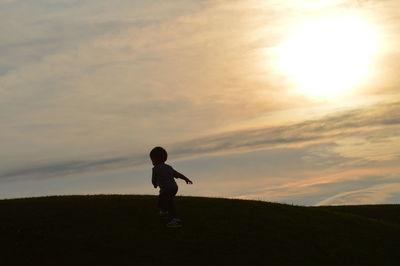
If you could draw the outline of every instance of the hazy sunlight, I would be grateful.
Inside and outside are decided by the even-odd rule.
[[[359,84],[367,77],[370,68],[371,56],[375,50],[376,44],[375,34],[370,26],[360,18],[355,16],[348,16],[344,17],[333,17],[317,19],[305,22],[296,27],[291,35],[278,48],[278,68],[294,82],[301,92],[310,98],[317,99],[330,99],[340,97]]]

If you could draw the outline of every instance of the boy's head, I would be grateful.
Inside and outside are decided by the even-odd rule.
[[[168,155],[166,150],[163,148],[158,146],[158,147],[153,148],[150,153],[150,157],[152,161],[153,165],[158,165],[156,164],[164,163],[167,159]]]

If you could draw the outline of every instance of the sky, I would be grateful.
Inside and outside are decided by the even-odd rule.
[[[400,2],[396,0],[375,1],[313,0],[282,1],[278,0],[173,0],[169,1],[107,0],[0,0],[0,199],[55,195],[90,194],[158,194],[151,184],[151,164],[148,153],[155,146],[163,146],[169,153],[168,163],[194,181],[191,186],[178,179],[179,195],[252,199],[302,205],[337,205],[400,203],[400,92],[399,88]]]

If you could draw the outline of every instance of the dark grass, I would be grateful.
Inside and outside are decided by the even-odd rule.
[[[400,205],[396,204],[388,204],[384,205],[370,205],[356,206],[358,205],[350,206],[329,206],[317,207],[323,209],[330,211],[335,211],[337,212],[353,214],[369,218],[386,222],[392,222],[390,223],[400,224]]]
[[[100,196],[69,196],[36,198],[0,201],[0,215],[1,246],[0,265],[400,265],[400,238],[399,205],[384,205],[341,207],[302,207],[256,201],[190,197],[177,197],[177,206],[185,227],[178,229],[170,229],[165,227],[167,219],[158,217],[155,196]]]

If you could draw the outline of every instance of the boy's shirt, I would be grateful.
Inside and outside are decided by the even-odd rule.
[[[159,186],[161,190],[162,189],[169,188],[177,188],[177,184],[174,179],[174,177],[177,178],[181,178],[183,175],[172,168],[170,165],[166,164],[158,164],[152,168],[152,182],[153,186]]]

